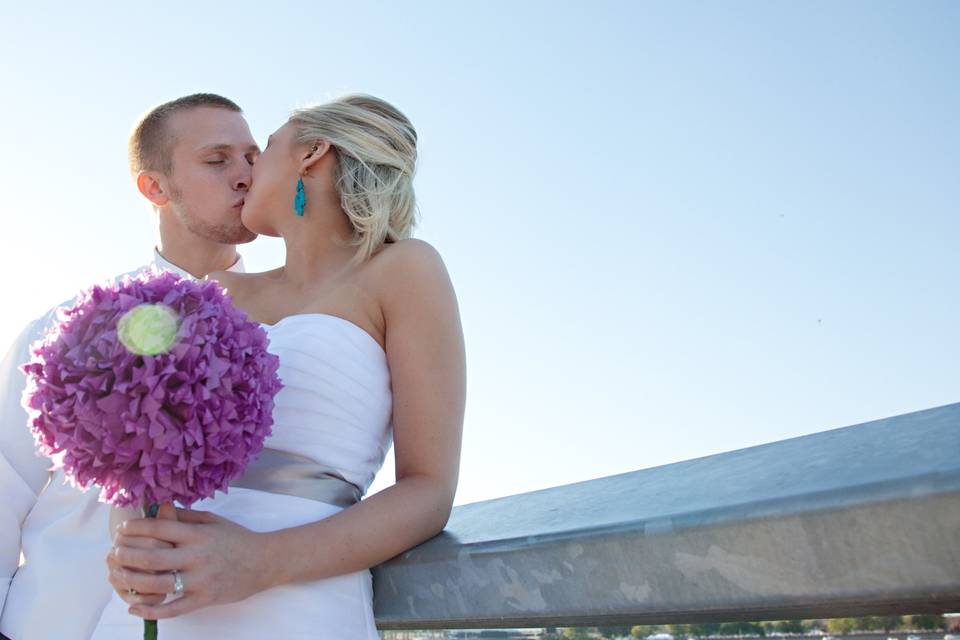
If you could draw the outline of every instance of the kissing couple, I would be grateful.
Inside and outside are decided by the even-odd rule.
[[[166,504],[155,519],[100,503],[96,491],[75,488],[37,452],[21,405],[25,378],[17,368],[29,359],[29,347],[54,320],[55,308],[26,326],[0,366],[0,475],[5,497],[0,527],[2,562],[0,633],[12,640],[129,640],[142,632],[144,620],[159,620],[162,640],[215,637],[376,639],[371,568],[440,533],[449,519],[457,484],[465,405],[466,370],[464,341],[455,291],[442,258],[432,244],[410,237],[417,219],[413,182],[417,158],[417,133],[408,117],[386,100],[358,93],[295,111],[272,134],[261,152],[238,105],[223,96],[203,92],[176,99],[148,110],[133,129],[127,150],[136,187],[155,211],[159,240],[148,265],[188,277],[213,279],[228,290],[234,304],[266,330],[283,385],[275,400],[272,434],[265,440],[263,472],[187,509]],[[285,263],[263,273],[246,273],[236,245],[254,241],[261,234],[284,239]],[[364,497],[392,445],[395,457],[396,483],[373,495]]]

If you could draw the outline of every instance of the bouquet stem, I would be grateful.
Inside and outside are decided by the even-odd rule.
[[[144,640],[157,640],[158,634],[157,620],[152,620],[144,619]],[[159,503],[151,503],[148,505],[143,505],[142,510],[143,516],[149,518],[156,518],[159,508]]]

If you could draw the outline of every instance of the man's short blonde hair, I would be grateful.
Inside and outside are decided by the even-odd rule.
[[[128,140],[128,160],[131,173],[135,176],[142,170],[155,170],[169,176],[173,167],[172,151],[175,140],[167,129],[166,124],[169,117],[174,112],[200,107],[208,107],[221,108],[237,112],[242,112],[241,108],[234,102],[224,97],[210,93],[196,93],[169,101],[154,107],[143,115],[136,124]]]

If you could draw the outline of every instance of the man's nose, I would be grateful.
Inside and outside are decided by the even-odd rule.
[[[252,183],[252,166],[251,166],[245,162],[246,167],[235,179],[233,187],[236,190],[248,190]]]

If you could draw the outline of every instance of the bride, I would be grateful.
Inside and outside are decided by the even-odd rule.
[[[163,640],[209,637],[377,639],[370,568],[438,534],[448,521],[457,484],[465,399],[465,354],[456,296],[441,257],[430,244],[409,237],[415,221],[414,177],[417,135],[410,121],[392,105],[372,96],[354,95],[297,111],[274,133],[253,168],[253,183],[242,208],[243,225],[257,233],[284,238],[286,264],[259,274],[211,273],[229,291],[234,303],[262,324],[279,359],[283,388],[276,397],[273,431],[264,444],[268,460],[230,486],[230,491],[196,503],[189,510],[165,506],[157,519],[131,518],[113,530],[114,546],[107,558],[114,594],[101,616],[92,640],[128,639],[141,632],[144,619],[157,619]],[[361,501],[392,443],[395,451],[396,483]]]

